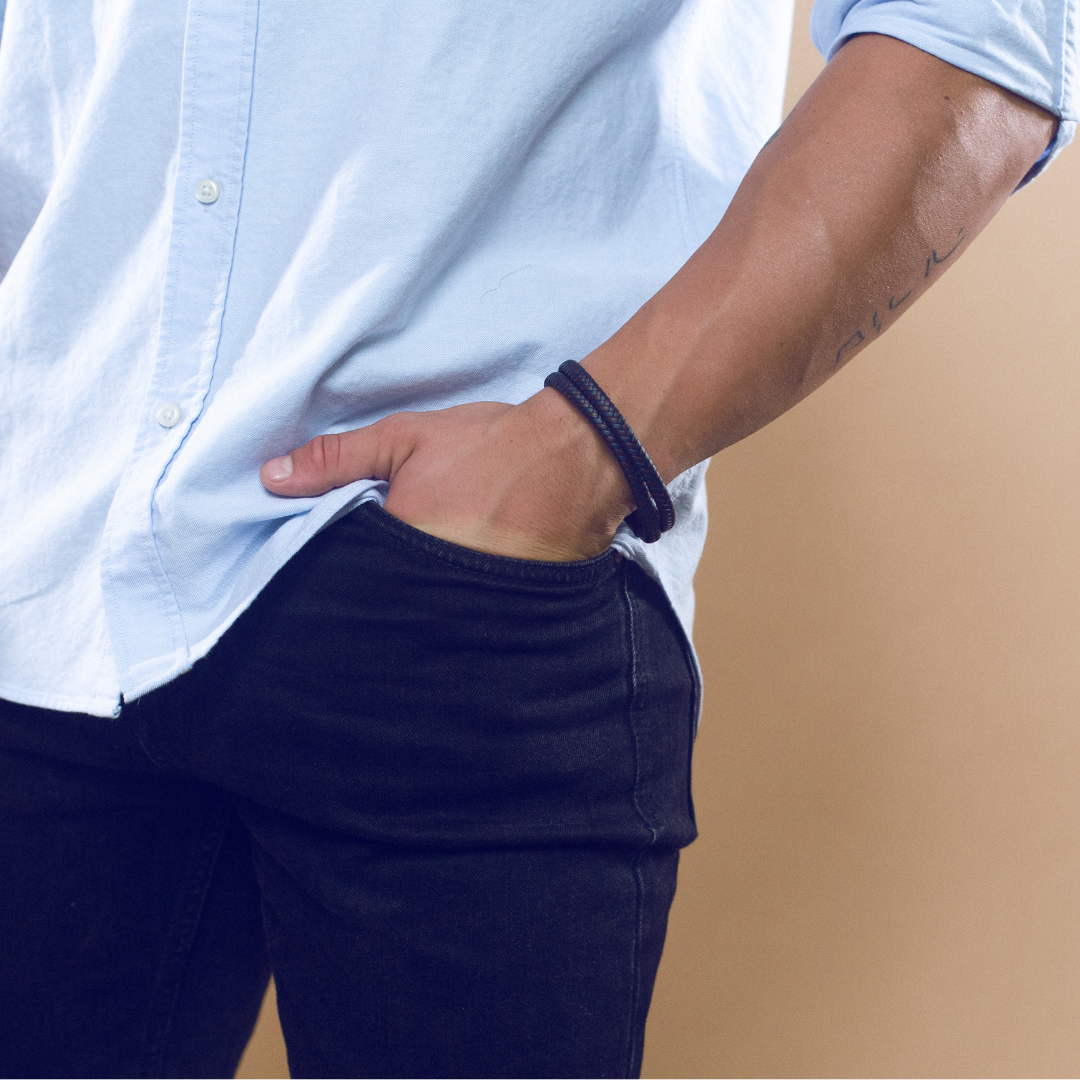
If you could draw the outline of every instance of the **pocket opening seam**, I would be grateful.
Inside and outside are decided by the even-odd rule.
[[[349,516],[363,514],[364,518],[400,544],[418,553],[455,567],[505,581],[513,580],[546,584],[585,585],[597,583],[617,574],[616,550],[612,547],[590,559],[564,563],[522,559],[471,549],[425,532],[397,518],[372,499],[359,505]]]

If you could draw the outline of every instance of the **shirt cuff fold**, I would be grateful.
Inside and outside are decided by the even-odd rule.
[[[973,73],[1047,109],[1061,120],[1055,138],[1018,187],[1022,187],[1040,173],[1072,139],[1077,125],[1076,76],[1076,33],[1078,0],[1016,0],[991,4],[972,0],[817,0],[811,19],[811,36],[818,50],[829,60],[851,36],[873,32],[902,40],[957,67]]]

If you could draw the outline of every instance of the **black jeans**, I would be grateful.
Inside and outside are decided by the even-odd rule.
[[[537,563],[485,555],[434,539],[368,503],[325,529],[284,568],[206,658],[185,675],[126,707],[115,721],[1,703],[0,749],[0,1059],[6,1076],[226,1076],[235,1071],[272,968],[293,1076],[629,1076],[640,1069],[644,1023],[675,886],[678,850],[695,836],[688,781],[696,686],[682,633],[659,586],[613,552],[576,564]]]

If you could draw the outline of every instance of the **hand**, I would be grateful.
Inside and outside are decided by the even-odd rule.
[[[363,477],[390,481],[385,510],[414,527],[459,545],[495,554],[545,561],[570,561],[592,557],[606,550],[622,518],[634,508],[628,487],[609,450],[577,411],[555,391],[547,388],[518,406],[486,401],[437,411],[396,413],[367,427],[318,437],[288,455],[268,461],[259,473],[267,490],[286,497],[319,495]]]

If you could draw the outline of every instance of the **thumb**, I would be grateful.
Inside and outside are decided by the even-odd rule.
[[[362,478],[391,479],[392,457],[380,423],[342,433],[320,435],[289,454],[267,461],[260,470],[260,478],[265,487],[274,494],[289,497],[320,495]]]

